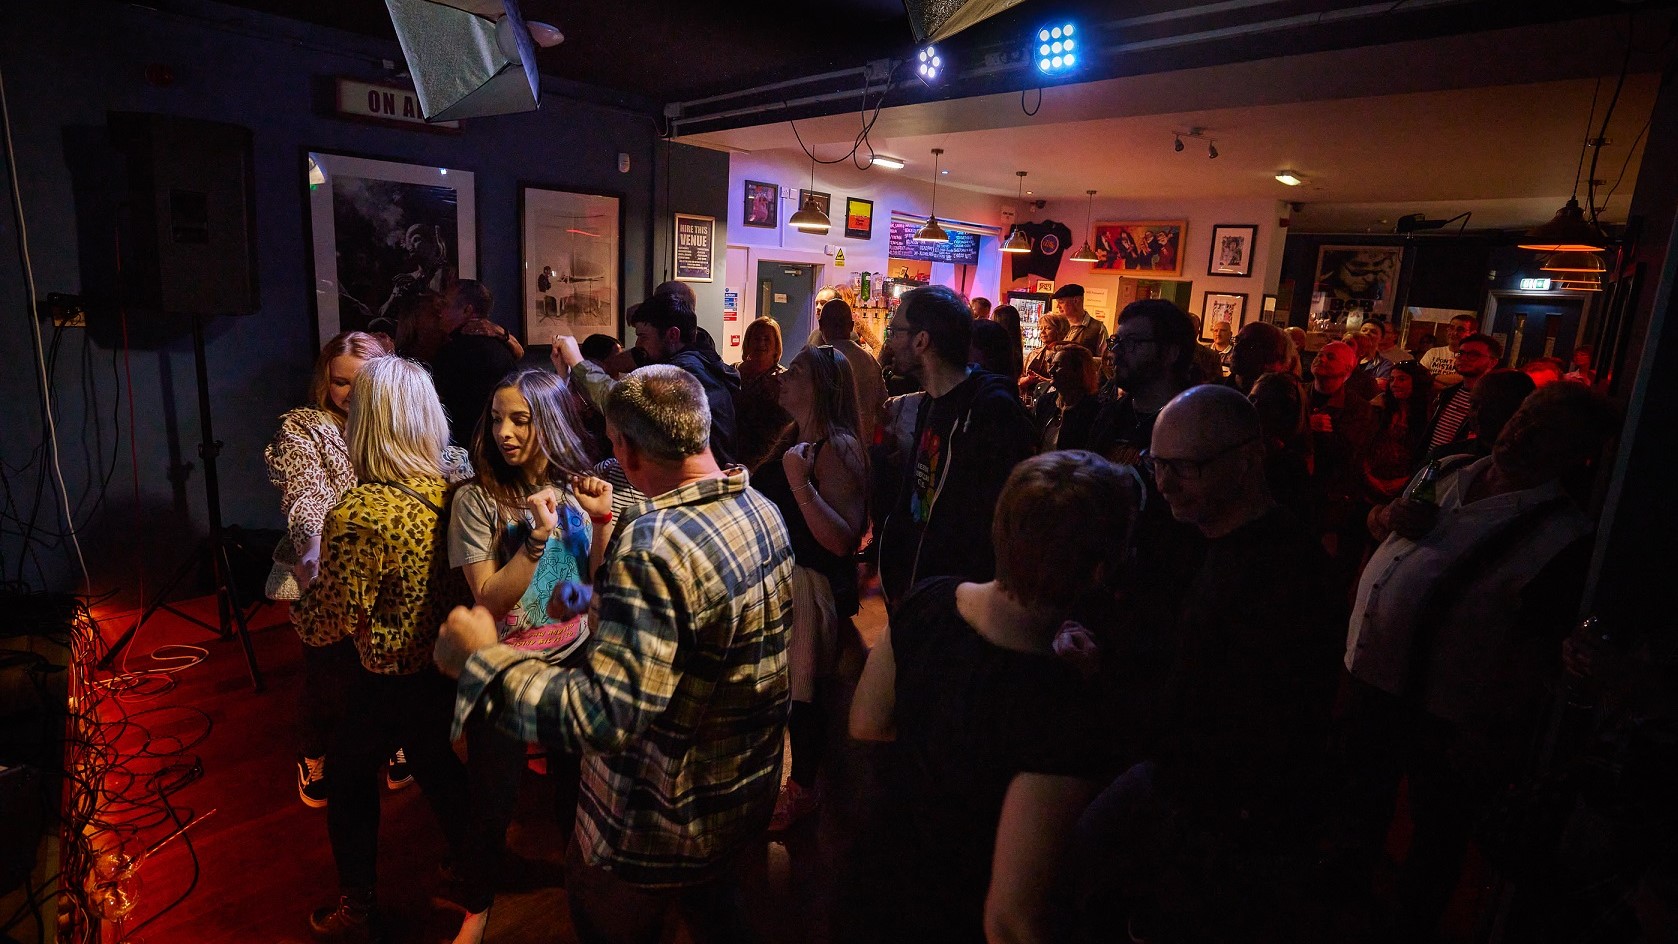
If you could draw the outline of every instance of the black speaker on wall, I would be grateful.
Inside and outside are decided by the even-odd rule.
[[[259,307],[255,243],[254,167],[251,130],[238,125],[150,113],[110,112],[109,125],[114,144],[126,159],[127,205],[120,236],[121,283],[125,303],[136,309],[203,316],[253,314]]]

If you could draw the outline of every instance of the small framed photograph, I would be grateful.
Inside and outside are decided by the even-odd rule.
[[[1252,258],[1256,245],[1257,225],[1230,225],[1226,224],[1213,226],[1207,274],[1211,276],[1250,277],[1253,266]]]
[[[1244,293],[1225,293],[1208,291],[1203,294],[1202,328],[1200,340],[1209,343],[1217,341],[1217,326],[1227,324],[1231,337],[1245,324],[1245,317],[1248,295]]]
[[[774,229],[778,227],[779,197],[779,188],[777,184],[748,180],[744,184],[744,205],[742,219],[744,225],[754,227]]]
[[[849,196],[846,201],[846,222],[844,235],[848,238],[871,239],[873,212],[873,201]]]
[[[825,215],[831,219],[831,197],[829,193],[800,188],[798,192],[798,208],[802,209],[808,199],[813,199],[817,208]]]

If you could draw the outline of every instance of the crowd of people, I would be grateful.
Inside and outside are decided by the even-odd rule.
[[[380,941],[376,883],[380,783],[419,782],[449,842],[441,872],[466,914],[456,944],[481,942],[493,912],[496,867],[529,754],[544,751],[567,841],[565,884],[572,924],[582,942],[656,942],[676,915],[696,942],[752,940],[738,874],[755,843],[819,816],[834,711],[857,741],[880,741],[881,791],[870,797],[842,874],[830,936],[839,941],[1428,941],[1438,934],[1477,824],[1521,773],[1581,600],[1593,525],[1583,506],[1616,418],[1583,376],[1496,369],[1500,342],[1464,323],[1418,360],[1379,322],[1314,351],[1308,369],[1288,332],[1260,322],[1204,346],[1193,318],[1168,300],[1135,301],[1107,325],[1084,310],[1081,287],[1063,285],[1040,326],[1044,349],[1024,359],[1017,311],[933,285],[904,294],[877,353],[862,343],[845,301],[822,303],[816,336],[788,359],[774,320],[748,325],[739,369],[724,363],[698,322],[691,288],[668,282],[625,315],[637,342],[556,337],[551,364],[517,370],[518,344],[493,327],[489,291],[464,281],[448,293],[428,368],[379,336],[347,332],[320,351],[308,405],[285,415],[267,457],[288,521],[269,592],[288,600],[306,653],[297,775],[303,802],[325,807],[339,896],[309,918],[319,940]],[[889,617],[845,707],[836,681],[863,597],[878,589]],[[1385,863],[1400,783],[1407,784],[1409,851]],[[1341,905],[1368,900],[1362,926],[1348,932]],[[1592,650],[1573,648],[1567,665],[1586,672]]]

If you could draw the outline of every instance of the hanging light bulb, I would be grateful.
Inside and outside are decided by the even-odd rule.
[[[1093,198],[1097,191],[1092,189],[1087,191],[1089,202],[1086,219],[1086,238],[1082,245],[1076,253],[1069,257],[1070,262],[1093,263],[1099,261],[1092,248],[1089,238],[1093,216]]]
[[[831,224],[829,217],[821,209],[815,199],[814,193],[815,155],[811,149],[811,183],[802,206],[788,220],[790,226],[801,231],[819,235],[829,232]]]
[[[1016,221],[1007,241],[1000,247],[1000,251],[1006,253],[1029,253],[1033,247],[1030,238],[1025,235]],[[1019,181],[1017,200],[1023,205],[1023,180],[1027,175],[1027,171],[1015,171]]]
[[[934,147],[931,151],[935,160],[934,174],[932,176],[933,189],[932,196],[932,211],[924,224],[913,236],[913,240],[919,242],[945,242],[949,241],[949,235],[939,224],[935,215],[936,205],[936,190],[938,175],[938,165],[943,149]]]

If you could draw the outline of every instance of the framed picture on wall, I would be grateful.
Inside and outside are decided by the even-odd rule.
[[[871,239],[873,212],[873,201],[849,196],[846,201],[846,222],[844,235],[848,238]]]
[[[800,210],[805,204],[807,199],[813,199],[817,208],[826,216],[831,219],[831,197],[829,193],[800,188],[798,192],[798,206]]]
[[[621,200],[618,196],[581,193],[523,185],[520,192],[523,316],[527,344],[548,344],[559,335],[583,338],[596,333],[620,336],[619,305],[621,250]]]
[[[1221,324],[1229,326],[1231,337],[1244,325],[1248,295],[1244,293],[1225,293],[1206,291],[1203,296],[1201,340],[1209,343],[1215,340],[1217,326]]]
[[[465,171],[311,151],[305,153],[305,184],[310,226],[318,340],[322,344],[344,330],[384,331],[406,347],[419,336],[423,316],[456,280],[476,277],[476,234],[474,174]]]
[[[1319,247],[1311,307],[1312,317],[1339,321],[1354,311],[1361,311],[1363,318],[1372,315],[1391,317],[1405,249],[1401,246],[1360,246],[1324,245]]]
[[[1257,229],[1257,225],[1218,225],[1213,227],[1207,272],[1208,276],[1251,277]]]
[[[680,281],[709,283],[713,280],[715,217],[677,213],[674,220],[675,236],[673,243],[675,278]]]
[[[742,220],[744,225],[763,228],[778,228],[778,208],[779,188],[776,184],[747,180],[744,184],[744,202]]]
[[[1111,271],[1175,277],[1182,274],[1187,221],[1163,221],[1096,222],[1092,228],[1091,242],[1097,260],[1091,267],[1099,271]]]

